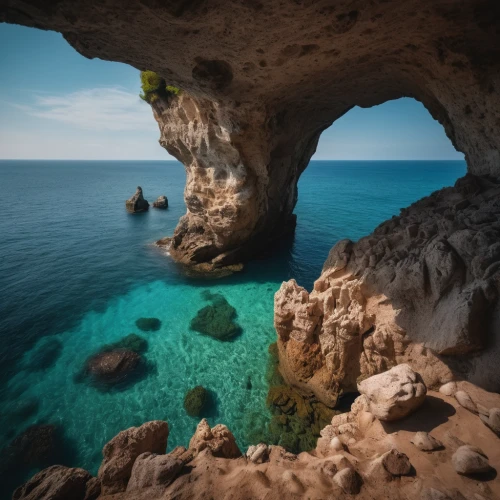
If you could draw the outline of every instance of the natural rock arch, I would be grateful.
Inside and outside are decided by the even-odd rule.
[[[355,105],[367,107],[405,96],[420,100],[442,125],[456,149],[465,153],[469,175],[454,186],[417,203],[355,244],[343,240],[333,248],[311,295],[292,281],[283,285],[276,297],[275,316],[282,372],[290,383],[332,405],[340,393],[355,390],[358,379],[384,370],[401,361],[413,363],[431,386],[458,375],[499,391],[500,313],[498,302],[500,283],[500,92],[500,4],[495,0],[452,2],[448,0],[151,0],[76,0],[0,0],[0,20],[59,31],[83,55],[128,63],[140,69],[153,70],[184,93],[153,102],[153,110],[161,131],[160,143],[187,166],[186,211],[169,243],[171,256],[184,264],[218,267],[238,262],[293,228],[298,179],[314,151],[321,132]]]
[[[89,1],[0,0],[0,20],[59,31],[83,55],[128,63],[140,69],[152,69],[185,92],[181,97],[153,104],[161,132],[161,144],[187,166],[186,202],[188,211],[178,225],[171,246],[172,257],[187,264],[207,263],[216,267],[238,261],[294,227],[293,209],[297,198],[296,182],[314,151],[321,131],[354,105],[369,106],[406,95],[421,100],[433,116],[442,123],[455,147],[466,154],[469,171],[477,175],[498,175],[500,162],[500,97],[500,7],[495,0],[476,0],[465,3],[429,0],[340,0],[251,1],[197,0],[107,2]]]

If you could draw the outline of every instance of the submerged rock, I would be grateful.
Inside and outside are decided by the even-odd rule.
[[[134,373],[141,363],[141,356],[134,351],[126,349],[114,349],[98,353],[87,359],[84,369],[84,375],[88,376],[92,381],[107,385],[113,385],[122,382],[133,373]]]
[[[139,456],[145,452],[160,454],[165,453],[169,432],[169,428],[167,422],[157,420],[148,422],[138,427],[133,427],[121,432],[105,445],[103,449],[103,461],[98,472],[98,477],[101,482],[101,490],[103,495],[107,495],[125,491],[131,474],[134,463]]]
[[[140,354],[147,350],[148,344],[147,340],[134,333],[132,333],[116,342],[102,347],[101,351],[110,351],[118,349],[126,349]]]
[[[166,196],[162,195],[163,196],[159,196],[153,203],[153,207],[155,208],[164,209],[168,208],[168,200]]]
[[[149,205],[148,201],[144,199],[142,189],[140,186],[138,186],[135,194],[130,198],[126,202],[126,208],[128,212],[133,213],[145,212],[149,209]]]
[[[14,466],[41,467],[49,465],[59,459],[61,450],[61,442],[59,430],[55,425],[33,425],[29,427],[20,434],[3,450],[2,454],[8,465]]]
[[[137,327],[141,330],[146,332],[159,330],[161,326],[161,321],[157,318],[140,318],[135,321]]]
[[[200,416],[208,404],[209,403],[210,395],[208,391],[202,386],[197,386],[186,393],[184,400],[184,407],[189,416]]]
[[[201,295],[213,303],[206,306],[199,310],[197,314],[191,321],[190,325],[191,329],[219,340],[223,341],[230,340],[242,330],[238,324],[234,322],[236,315],[236,309],[230,305],[224,297],[220,294],[212,294],[209,292]]]
[[[53,366],[62,353],[63,345],[59,339],[49,337],[45,337],[40,340],[28,354],[25,359],[24,366],[25,364],[26,369],[33,372],[45,370]]]

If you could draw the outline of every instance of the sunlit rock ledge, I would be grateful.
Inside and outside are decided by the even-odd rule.
[[[367,379],[358,387],[362,395],[356,399],[349,412],[334,416],[330,424],[323,429],[314,449],[295,455],[281,447],[258,443],[242,453],[229,429],[223,425],[210,426],[204,418],[199,424],[187,448],[178,447],[166,454],[169,429],[167,422],[153,421],[122,431],[103,447],[103,461],[96,477],[84,470],[56,465],[43,470],[15,491],[13,498],[19,500],[70,499],[74,500],[135,499],[253,499],[308,498],[312,500],[330,498],[391,499],[429,499],[497,498],[500,494],[500,484],[495,478],[500,465],[500,395],[486,392],[466,382],[447,384],[437,392],[427,390],[420,375],[404,364],[382,374]]]

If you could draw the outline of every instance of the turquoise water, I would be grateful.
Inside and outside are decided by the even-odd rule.
[[[398,213],[399,209],[443,186],[451,185],[466,171],[465,162],[311,162],[299,182],[298,223],[293,244],[277,249],[271,257],[249,263],[244,272],[217,281],[188,278],[165,256],[150,244],[158,238],[171,234],[185,208],[182,197],[185,177],[182,165],[175,162],[102,162],[0,161],[3,208],[0,224],[1,241],[0,282],[0,367],[2,418],[0,429],[0,448],[8,444],[17,434],[33,423],[59,424],[69,447],[65,462],[85,467],[95,473],[100,462],[102,445],[122,429],[153,419],[166,419],[172,427],[168,446],[187,445],[199,419],[187,416],[182,404],[186,390],[200,384],[211,390],[216,403],[209,416],[210,424],[224,423],[233,431],[241,448],[245,448],[270,418],[265,405],[267,348],[276,339],[273,327],[273,296],[283,280],[294,278],[310,290],[332,245],[340,238],[356,239],[372,231],[380,222]],[[105,392],[84,383],[76,384],[72,377],[91,353],[133,332],[145,337],[149,345],[144,355],[149,369],[143,378],[124,389]],[[220,342],[190,330],[189,322],[206,303],[201,296],[205,290],[221,293],[236,310],[242,333],[231,342]],[[141,215],[126,214],[123,201],[134,192],[139,184],[150,202],[163,193],[169,197],[168,211],[151,210]],[[140,332],[134,324],[139,317],[158,317],[162,323],[158,332]],[[21,418],[16,411],[24,403],[32,404],[32,413]],[[40,357],[47,342],[57,346],[52,356]]]

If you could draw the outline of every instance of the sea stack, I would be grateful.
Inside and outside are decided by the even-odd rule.
[[[148,201],[144,199],[142,189],[139,185],[134,195],[126,201],[126,208],[128,212],[133,213],[145,212],[149,209],[149,205]]]
[[[166,196],[162,195],[163,196],[159,196],[153,203],[153,207],[156,208],[163,209],[167,209],[168,207],[168,200]]]

